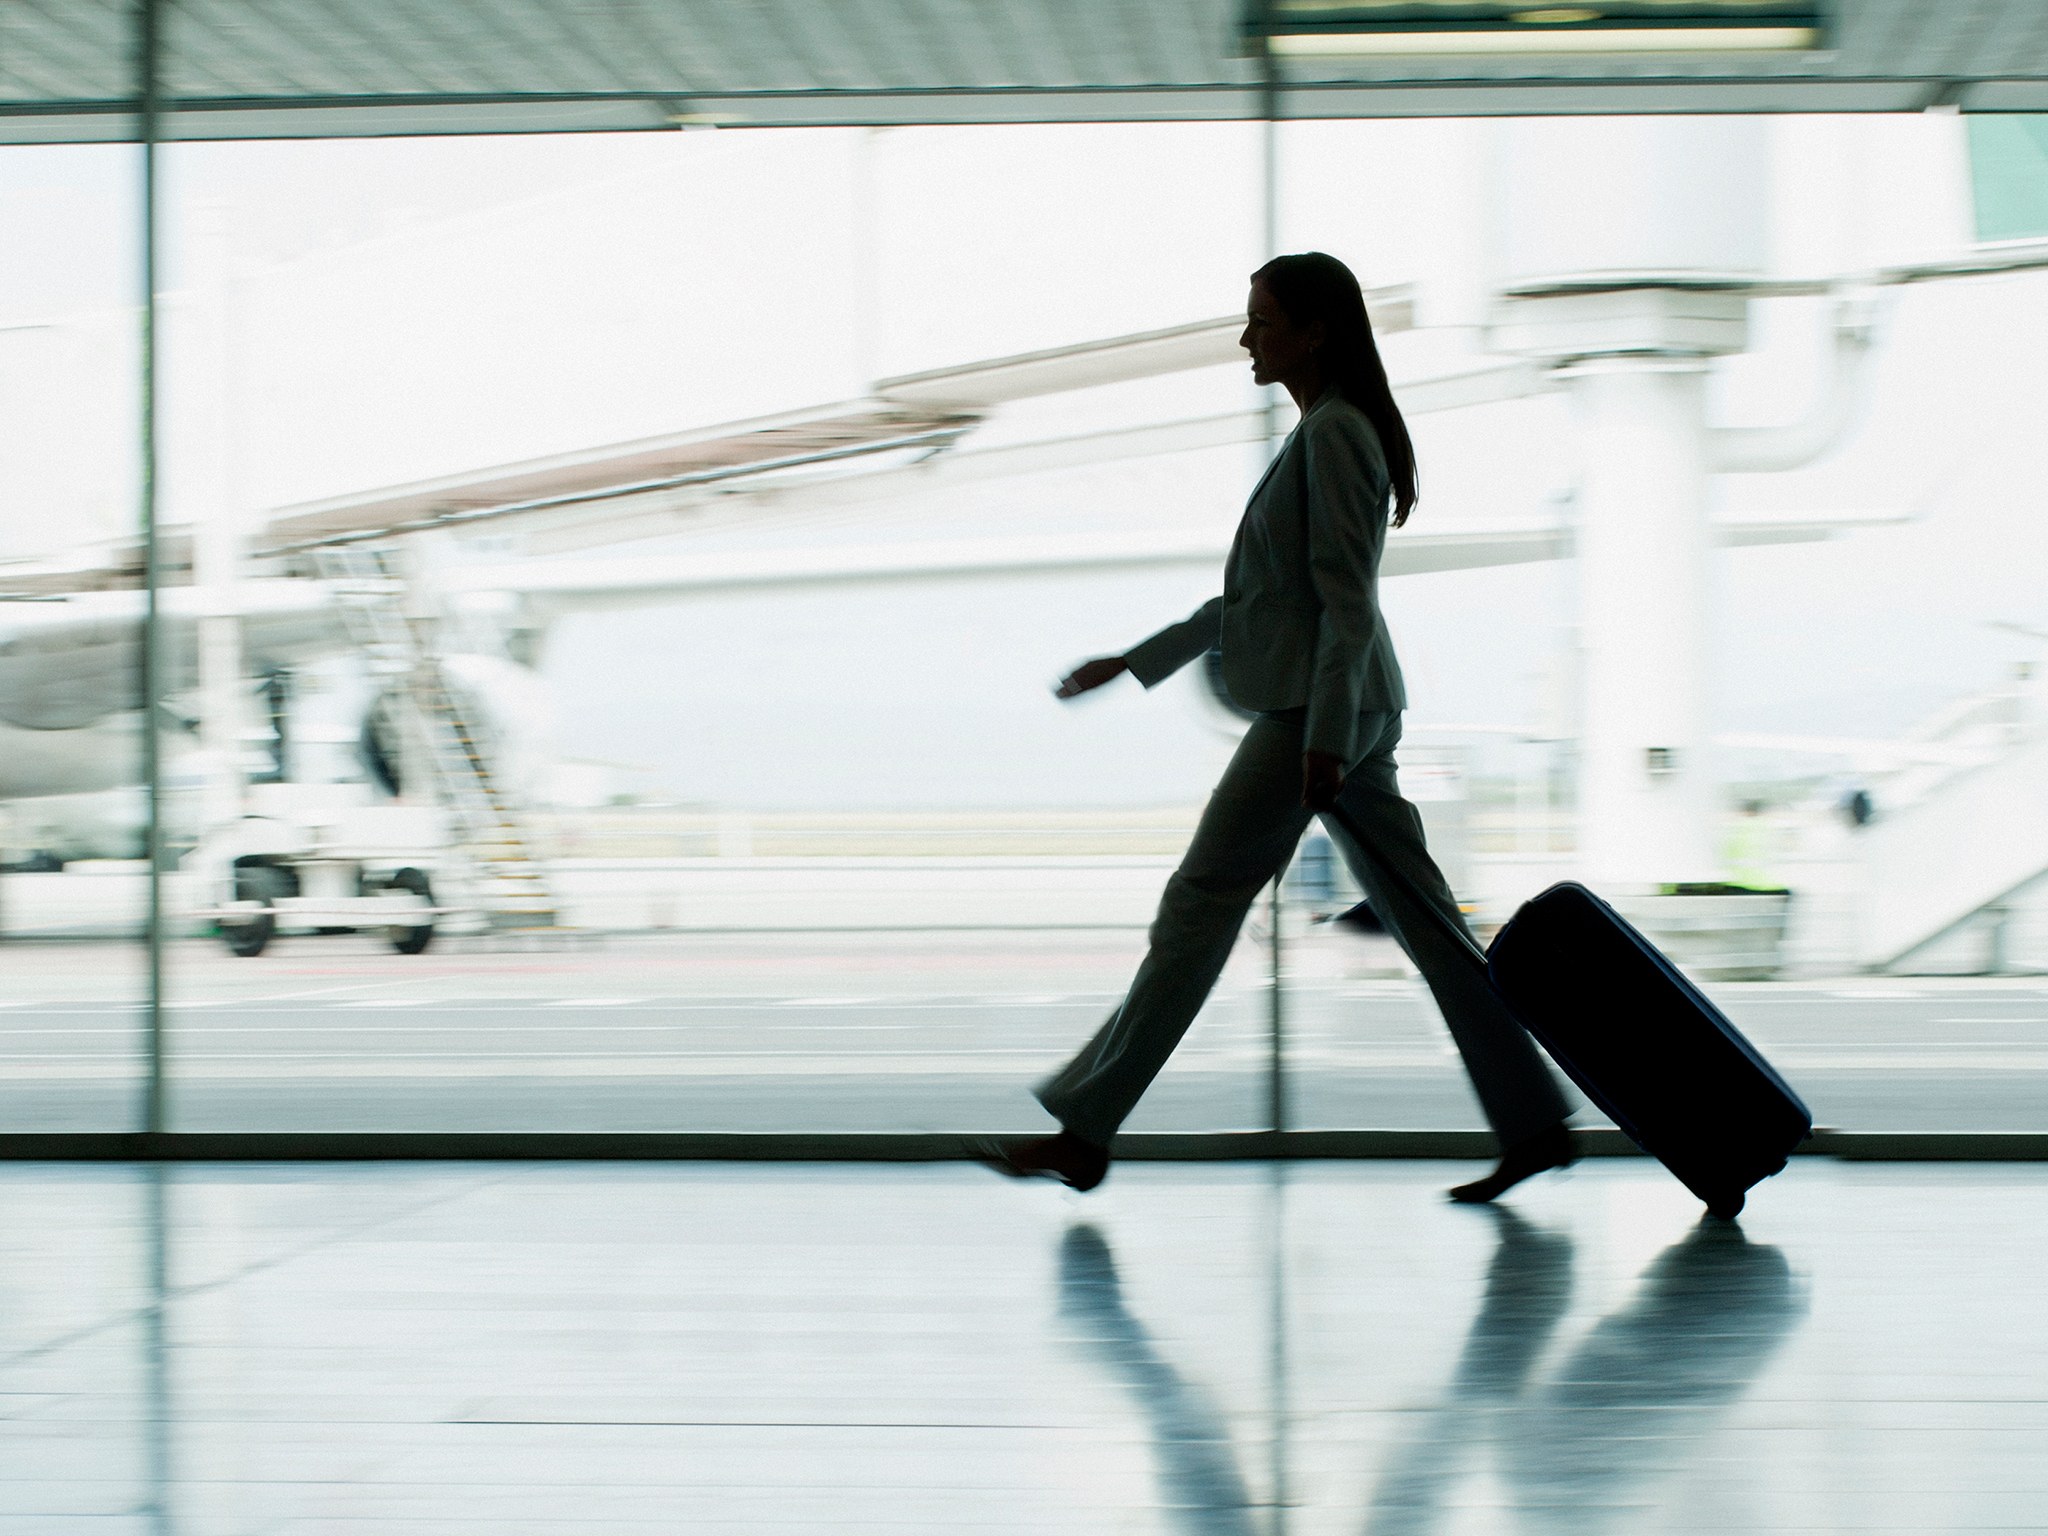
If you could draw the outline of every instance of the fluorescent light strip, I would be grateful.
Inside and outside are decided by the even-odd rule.
[[[1818,30],[1811,27],[1613,28],[1516,28],[1512,30],[1404,31],[1277,33],[1268,37],[1272,52],[1278,56],[1311,58],[1481,54],[1738,53],[1809,50],[1818,47]]]

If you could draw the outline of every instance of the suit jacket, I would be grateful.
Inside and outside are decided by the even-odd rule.
[[[1352,761],[1359,714],[1405,708],[1404,682],[1377,600],[1378,571],[1388,525],[1389,476],[1376,430],[1362,412],[1332,387],[1305,414],[1250,497],[1226,563],[1224,592],[1183,621],[1157,633],[1125,654],[1130,670],[1147,689],[1219,644],[1225,685],[1235,703],[1254,712],[1306,709],[1304,747]]]

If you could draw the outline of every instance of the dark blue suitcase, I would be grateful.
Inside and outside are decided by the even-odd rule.
[[[1644,1151],[1656,1157],[1720,1218],[1739,1215],[1751,1186],[1783,1169],[1792,1150],[1813,1132],[1809,1109],[1746,1038],[1662,953],[1593,892],[1574,881],[1549,887],[1521,907],[1484,951],[1462,929],[1444,925],[1485,969],[1492,989],[1588,1098]],[[1387,878],[1401,880],[1341,809],[1330,812]]]
[[[1523,905],[1497,935],[1486,955],[1487,973],[1496,993],[1574,1082],[1643,1150],[1657,1158],[1719,1217],[1739,1214],[1751,1186],[1783,1169],[1791,1152],[1813,1132],[1808,1107],[1737,1028],[1663,955],[1605,902],[1581,884],[1566,882],[1551,887]]]

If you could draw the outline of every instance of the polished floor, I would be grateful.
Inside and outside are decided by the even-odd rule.
[[[577,1533],[1239,1533],[2048,1532],[2048,1167],[1801,1163],[1757,1192],[1740,1227],[1711,1223],[1653,1164],[1601,1159],[1484,1211],[1448,1206],[1438,1192],[1461,1168],[1429,1163],[1129,1165],[1086,1199],[959,1166],[529,1165],[0,1169],[0,1532],[253,1536]]]

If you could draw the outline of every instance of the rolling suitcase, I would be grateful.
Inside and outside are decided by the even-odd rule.
[[[1807,1106],[1727,1018],[1648,941],[1606,903],[1582,885],[1564,881],[1524,903],[1484,952],[1460,929],[1444,924],[1484,968],[1493,990],[1586,1096],[1644,1151],[1657,1158],[1720,1218],[1739,1215],[1751,1186],[1782,1169],[1794,1148],[1812,1132]],[[1401,876],[1378,858],[1342,811],[1333,813],[1390,880]]]
[[[1496,993],[1574,1082],[1644,1151],[1656,1157],[1719,1217],[1739,1214],[1750,1187],[1782,1169],[1794,1148],[1811,1134],[1812,1120],[1806,1105],[1732,1023],[1644,937],[1586,887],[1567,881],[1551,887],[1524,904],[1496,936],[1486,955],[1487,973]]]

